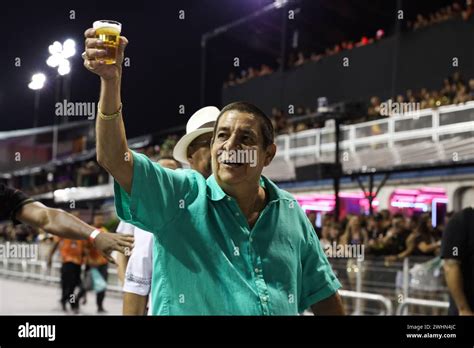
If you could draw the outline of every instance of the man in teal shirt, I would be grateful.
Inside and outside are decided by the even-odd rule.
[[[293,197],[261,175],[263,168],[271,163],[276,151],[272,123],[259,109],[249,103],[233,103],[223,109],[216,123],[211,148],[212,168],[213,174],[206,180],[198,173],[192,170],[171,171],[128,149],[122,116],[120,98],[121,64],[127,40],[122,36],[117,64],[107,66],[97,58],[103,54],[101,44],[94,39],[94,29],[88,29],[86,33],[85,67],[101,76],[101,93],[97,123],[97,160],[115,178],[116,208],[121,219],[155,234],[155,250],[160,266],[154,269],[152,296],[152,313],[156,315],[296,315],[309,307],[317,314],[344,314],[342,303],[337,291],[340,286],[322,250],[313,228]]]

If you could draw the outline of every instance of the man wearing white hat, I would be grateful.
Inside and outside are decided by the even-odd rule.
[[[157,259],[153,255],[153,245],[154,239],[152,233],[140,229],[128,223],[122,221],[118,227],[117,232],[125,234],[132,234],[135,238],[135,245],[127,265],[124,280],[124,292],[123,315],[144,315],[146,312],[146,307],[151,288],[153,267],[159,267]],[[199,110],[191,116],[187,123],[186,129],[186,133],[178,142],[173,151],[173,157],[181,162],[187,164],[193,169],[200,173],[206,178],[211,175],[212,171],[211,165],[210,144],[212,136],[214,124],[220,112],[218,108],[210,106]],[[163,166],[172,169],[164,163],[158,162]]]

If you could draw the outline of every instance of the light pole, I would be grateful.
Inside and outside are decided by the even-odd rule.
[[[35,94],[34,101],[34,115],[33,128],[36,128],[38,125],[39,110],[40,98],[40,92],[42,88],[43,88],[46,81],[46,76],[42,73],[38,73],[33,75],[31,81],[28,85],[30,89],[34,90]]]

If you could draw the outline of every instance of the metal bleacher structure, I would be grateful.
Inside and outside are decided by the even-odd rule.
[[[393,116],[369,122],[341,126],[342,140],[340,144],[341,161],[344,173],[377,169],[388,169],[400,166],[423,166],[439,164],[460,163],[474,160],[474,102],[468,102],[464,104],[444,106],[434,109],[426,109]],[[295,180],[295,167],[322,162],[334,162],[335,152],[335,127],[330,125],[320,129],[311,129],[292,134],[278,136],[276,141],[278,150],[274,160],[264,173],[275,181]]]

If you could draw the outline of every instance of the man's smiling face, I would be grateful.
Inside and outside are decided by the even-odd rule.
[[[272,144],[265,149],[263,147],[263,137],[261,131],[261,126],[259,118],[251,114],[234,110],[227,111],[219,118],[214,137],[211,149],[212,163],[212,168],[217,182],[225,186],[240,184],[246,182],[250,184],[258,183],[263,167],[268,165],[271,161],[274,155],[276,145]]]

